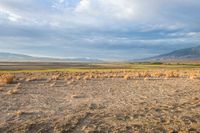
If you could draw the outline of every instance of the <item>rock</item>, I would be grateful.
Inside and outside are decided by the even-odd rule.
[[[117,114],[116,116],[115,114],[115,118],[118,120],[126,121],[127,118],[129,118],[125,115],[121,114]]]
[[[89,109],[94,110],[98,108],[98,105],[94,103],[92,103],[89,105]]]
[[[83,95],[72,95],[71,97],[76,99],[77,98],[85,98],[87,96]]]

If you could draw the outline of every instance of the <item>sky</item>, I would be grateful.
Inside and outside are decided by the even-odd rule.
[[[170,52],[178,49],[197,46],[200,45],[200,0],[0,0],[0,52],[4,52],[24,54],[36,56],[40,56],[66,58],[92,58],[106,60],[127,60],[144,58]]]

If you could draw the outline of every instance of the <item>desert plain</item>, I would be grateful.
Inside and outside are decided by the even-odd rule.
[[[55,69],[57,67],[52,65],[53,69],[46,69],[49,65],[39,65],[40,70],[31,70],[34,68],[23,65],[8,65],[12,68],[7,68],[5,64],[1,65],[0,82],[0,133],[114,133],[200,133],[200,70],[198,65],[164,65],[160,64],[142,65],[129,64],[124,65],[120,64],[112,64],[90,65],[86,64],[81,69],[82,64],[73,66],[69,68],[63,65],[63,68]],[[27,70],[23,70],[26,66]]]

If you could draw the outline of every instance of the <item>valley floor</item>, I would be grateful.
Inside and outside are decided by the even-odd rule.
[[[63,79],[53,80],[44,79],[36,80],[24,80],[19,78],[18,82],[12,84],[2,85],[0,88],[0,132],[19,133],[51,133],[55,132],[66,133],[79,133],[83,132],[87,133],[98,132],[117,132],[121,133],[144,132],[162,133],[169,132],[173,133],[182,132],[182,133],[191,132],[195,133],[200,132],[200,80],[196,79],[192,80],[184,78],[160,79],[151,79],[147,80],[137,79],[126,80],[122,78],[95,79],[87,80],[80,79],[75,82],[69,83]],[[18,84],[19,89],[16,93],[7,93]],[[20,73],[16,76],[21,77]]]

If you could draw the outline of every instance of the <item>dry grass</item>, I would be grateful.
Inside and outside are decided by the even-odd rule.
[[[86,77],[85,75],[83,79],[86,80],[90,80],[91,79],[89,75],[86,75]]]
[[[15,115],[18,117],[26,113],[23,111],[17,111]]]
[[[0,92],[3,91],[5,90],[2,88],[0,88]]]
[[[60,76],[61,75],[53,75],[51,78],[51,80],[59,80]]]
[[[197,76],[190,76],[189,79],[194,80],[195,79],[199,79],[199,77]]]
[[[55,83],[50,84],[50,87],[54,87],[56,85],[56,81]]]
[[[198,110],[199,106],[199,84],[200,70],[160,70],[142,70],[138,71],[128,70],[102,71],[76,72],[26,73],[20,73],[15,75],[15,81],[22,83],[2,86],[4,90],[0,95],[2,96],[2,100],[1,104],[3,111],[1,118],[7,118],[6,116],[8,112],[8,102],[14,104],[9,104],[9,110],[13,109],[14,114],[9,115],[8,118],[16,118],[17,119],[8,122],[18,122],[13,126],[22,129],[18,125],[21,121],[23,125],[27,121],[35,120],[36,117],[41,117],[42,122],[44,118],[46,123],[52,125],[55,130],[51,132],[57,132],[57,120],[56,122],[56,126],[50,121],[59,117],[68,116],[65,120],[70,123],[67,124],[61,120],[60,123],[69,126],[72,130],[75,126],[81,129],[73,132],[89,132],[96,131],[96,128],[105,128],[100,123],[104,122],[108,123],[107,127],[111,128],[111,132],[122,132],[124,131],[119,130],[127,125],[131,127],[132,125],[148,127],[152,129],[146,132],[157,132],[153,131],[152,123],[159,128],[164,120],[170,125],[164,125],[166,129],[170,129],[174,127],[178,124],[182,127],[191,127],[195,128],[195,122],[186,125],[182,122],[187,122],[190,117],[199,123],[199,114]],[[75,112],[76,117],[72,117],[72,120],[77,121],[77,125],[67,118]],[[42,125],[36,124],[38,129],[45,129],[46,124]],[[21,78],[28,79],[26,78],[31,77],[29,81],[36,80],[35,82],[25,82],[25,80],[20,80]],[[25,129],[31,133],[33,128],[33,123],[29,123],[30,129]],[[71,130],[63,129],[63,132],[72,132]],[[83,124],[88,122],[92,123],[88,125],[79,125]],[[31,112],[35,112],[37,109],[39,113],[29,113]],[[51,119],[46,122],[47,116]],[[79,113],[83,113],[84,114],[78,117]],[[43,80],[38,80],[41,76]],[[164,80],[168,78],[173,80]],[[21,109],[25,111],[16,111]],[[97,127],[93,126],[92,124],[97,125]],[[126,128],[125,132],[129,132]],[[87,115],[88,112],[92,114]],[[173,113],[175,115],[168,115]],[[8,129],[12,129],[9,126]],[[19,118],[15,116],[20,116]],[[158,132],[163,132],[159,130]]]
[[[145,77],[144,80],[149,80],[150,78],[149,77]]]
[[[13,83],[13,81],[15,76],[12,74],[2,74],[0,77],[0,84],[9,84]]]
[[[8,95],[15,94],[19,93],[19,92],[21,88],[21,84],[19,82],[16,86],[7,92]]]
[[[70,79],[67,83],[67,85],[70,85],[75,83],[77,81],[73,79],[71,81]]]
[[[28,77],[28,79],[27,77],[25,81],[29,82],[32,81],[37,81],[39,79],[36,77]]]
[[[81,76],[78,76],[77,75],[76,80],[81,80]]]
[[[151,79],[157,78],[162,79],[179,78],[187,78],[191,79],[191,78],[195,79],[199,79],[200,75],[200,71],[198,70],[163,70],[156,70],[152,71],[117,71],[99,72],[81,73],[79,74],[82,75],[84,80],[89,80],[99,78],[105,79],[108,78],[124,78],[125,80],[138,79]],[[80,76],[78,76],[71,74],[72,77],[76,80],[80,80]]]
[[[60,80],[64,79],[67,83],[67,84],[71,84],[77,82],[81,80],[85,80],[85,81],[93,79],[104,79],[113,78],[111,79],[118,78],[122,78],[126,80],[139,80],[160,79],[164,79],[183,78],[187,78],[192,80],[196,79],[200,79],[200,70],[196,69],[180,70],[169,70],[160,69],[155,70],[143,70],[137,71],[129,70],[125,70],[105,71],[99,71],[79,72],[52,72],[42,73],[44,75],[41,75],[41,73],[23,73],[25,75],[20,77],[15,77],[16,81],[24,81],[22,80],[29,81],[37,81],[40,79],[46,79],[50,83],[53,81]],[[0,84],[11,84],[13,81],[15,76],[11,74],[1,74],[0,77]],[[50,85],[53,86],[55,85]]]
[[[124,78],[126,80],[130,80],[132,78],[128,75],[125,75]]]

